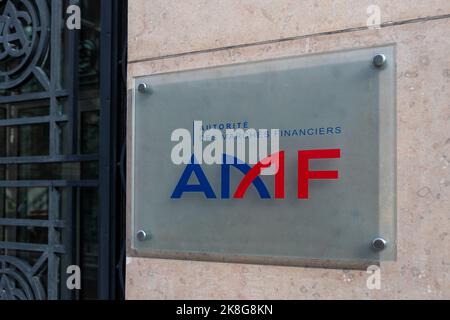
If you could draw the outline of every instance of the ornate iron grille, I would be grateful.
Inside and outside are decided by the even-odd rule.
[[[43,299],[124,298],[125,216],[125,184],[126,62],[126,0],[0,0],[0,299]],[[66,285],[67,275],[65,271],[68,265],[84,266],[82,278],[86,280],[92,294],[86,298],[85,291],[70,291]],[[68,30],[65,26],[65,8],[73,4],[80,5],[83,17],[82,30]],[[91,244],[82,237],[94,238]]]
[[[61,173],[65,167],[78,166],[82,174],[86,164],[100,160],[97,154],[80,154],[78,143],[78,105],[77,88],[79,84],[77,75],[79,33],[67,30],[64,25],[64,8],[70,2],[59,0],[0,0],[0,106],[5,110],[1,116],[0,128],[8,141],[2,148],[0,166],[8,169],[8,173],[1,178],[0,186],[7,198],[17,206],[8,213],[0,214],[0,299],[74,299],[74,294],[65,289],[65,267],[77,262],[74,250],[75,208],[73,204],[78,188],[85,187],[97,188],[99,184],[97,179],[70,178],[70,173]],[[46,209],[47,214],[40,214],[36,209],[33,214],[23,215],[23,208],[17,199],[20,190],[38,190],[43,194],[35,197]],[[39,228],[45,230],[41,232],[47,238],[37,243],[16,241],[18,232],[24,228],[26,232]],[[21,151],[26,146],[33,150],[33,138],[37,138],[47,135],[48,142],[33,152]],[[11,141],[28,128],[41,128],[29,130],[29,140]],[[31,117],[23,108],[17,109],[17,105],[23,106],[30,102],[34,103]],[[23,180],[20,175],[28,167],[28,174]],[[42,112],[35,112],[40,102],[43,106]]]

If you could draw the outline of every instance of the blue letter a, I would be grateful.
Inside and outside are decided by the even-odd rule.
[[[203,192],[208,199],[215,199],[216,196],[204,173],[204,172],[199,164],[196,164],[194,157],[192,157],[191,164],[187,165],[171,197],[173,199],[180,199],[184,192]],[[192,173],[196,173],[195,174],[199,182],[198,185],[188,185]]]

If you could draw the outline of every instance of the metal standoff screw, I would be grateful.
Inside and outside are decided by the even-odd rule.
[[[385,249],[387,245],[387,241],[385,239],[381,238],[377,238],[372,241],[372,246],[374,250],[380,251]]]
[[[381,54],[378,54],[374,56],[373,60],[373,64],[376,68],[380,68],[384,66],[385,65],[387,60],[385,55]]]
[[[142,83],[138,85],[138,91],[142,94],[146,94],[151,93],[151,89],[149,85],[145,83]]]
[[[149,239],[149,235],[145,231],[141,230],[137,232],[137,239],[140,241],[145,241]]]

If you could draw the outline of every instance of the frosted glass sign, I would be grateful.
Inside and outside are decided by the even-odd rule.
[[[132,226],[131,250],[134,255],[155,257],[231,261],[265,262],[280,264],[313,260],[368,262],[396,258],[395,176],[396,135],[395,102],[395,53],[393,47],[378,47],[233,65],[135,78],[133,91]]]

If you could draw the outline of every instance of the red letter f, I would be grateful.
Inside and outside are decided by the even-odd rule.
[[[341,158],[341,149],[332,149],[328,150],[320,150],[298,151],[298,199],[309,199],[309,179],[338,179],[339,175],[338,171],[309,171],[309,159],[326,159]]]

